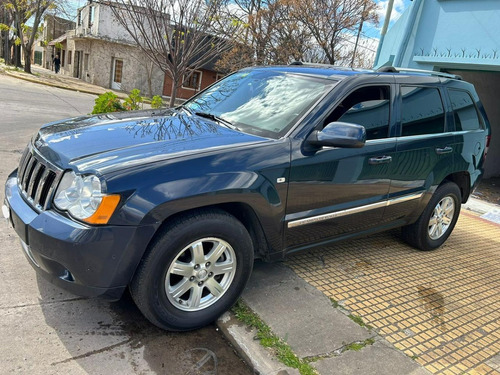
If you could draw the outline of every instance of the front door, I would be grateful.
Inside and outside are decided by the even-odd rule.
[[[73,76],[77,78],[81,78],[80,71],[81,59],[81,55],[80,51],[75,51],[74,64],[74,69]]]
[[[396,149],[396,139],[389,136],[391,112],[391,87],[389,84],[357,88],[345,97],[328,116],[324,121],[323,125],[336,121],[352,123],[363,125],[367,132],[367,141],[363,148],[339,148],[325,147],[314,152],[295,151],[292,156],[286,219],[285,240],[288,250],[300,249],[303,244],[326,242],[331,239],[354,233],[358,233],[373,227],[380,225],[386,204],[390,185],[389,177],[392,159]],[[294,150],[304,150],[299,145],[295,145]]]
[[[111,88],[117,90],[121,90],[122,77],[123,73],[123,60],[115,59],[113,59],[112,80],[111,84]]]

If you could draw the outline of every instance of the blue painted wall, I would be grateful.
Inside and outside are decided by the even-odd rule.
[[[391,65],[425,69],[437,70],[441,67],[460,69],[466,65],[467,69],[493,71],[500,71],[500,0],[414,0],[406,11],[387,33],[375,66]]]
[[[492,139],[485,165],[485,177],[500,176],[500,107],[498,103],[498,92],[500,85],[500,0],[413,0],[405,12],[387,33],[379,49],[374,68],[388,65],[437,71],[442,70],[462,75],[464,79],[474,84],[488,115],[492,128]]]

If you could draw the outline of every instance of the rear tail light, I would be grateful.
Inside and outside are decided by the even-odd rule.
[[[489,136],[486,136],[485,148],[484,153],[484,158],[486,158],[486,154],[487,155],[490,144],[491,139],[491,135],[487,135]]]

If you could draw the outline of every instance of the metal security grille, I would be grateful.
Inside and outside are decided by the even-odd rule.
[[[23,195],[32,206],[39,210],[44,210],[48,208],[50,202],[50,198],[54,192],[57,185],[57,178],[60,173],[61,172],[50,169],[48,165],[37,158],[37,155],[30,149],[32,148],[28,146],[21,159],[18,170],[18,185]]]

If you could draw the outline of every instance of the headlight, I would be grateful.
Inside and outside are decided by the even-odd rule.
[[[108,195],[104,194],[101,182],[96,175],[80,176],[71,171],[65,173],[57,189],[54,199],[54,204],[58,209],[69,212],[74,218],[93,224],[103,224],[107,223],[120,200],[120,195]]]

